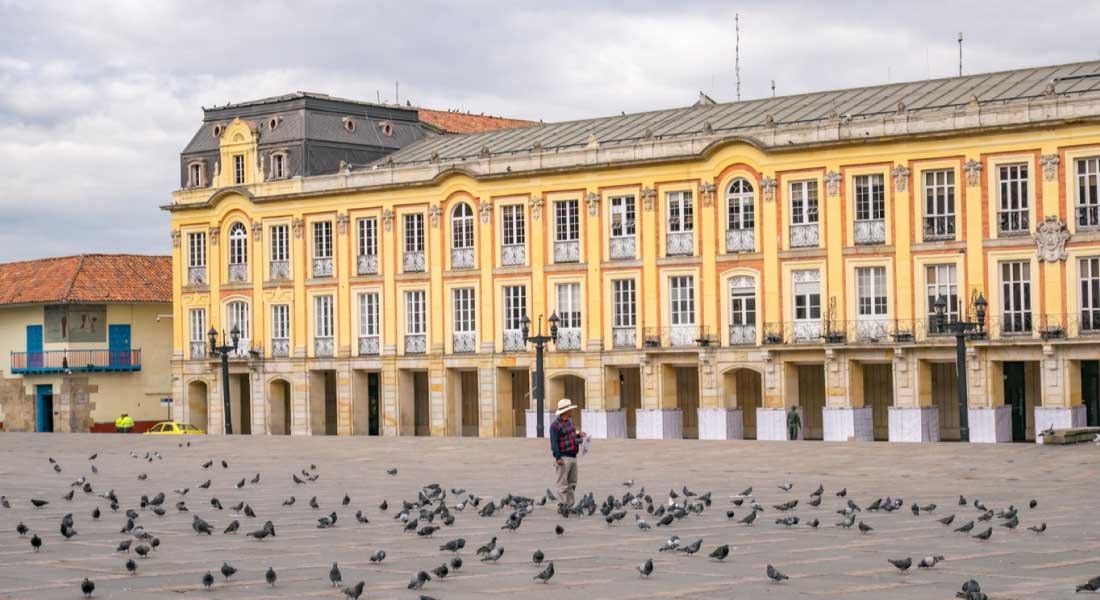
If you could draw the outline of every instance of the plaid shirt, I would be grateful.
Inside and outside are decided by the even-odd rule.
[[[564,421],[558,417],[552,424],[550,428],[550,442],[553,455],[555,460],[564,457],[576,457],[579,448],[577,440],[576,431],[572,423]]]

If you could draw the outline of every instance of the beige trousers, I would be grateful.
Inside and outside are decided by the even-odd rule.
[[[568,507],[572,507],[574,503],[574,494],[578,479],[578,471],[577,458],[564,456],[562,458],[563,464],[559,465],[555,464],[556,470],[556,486],[559,492],[559,501]]]

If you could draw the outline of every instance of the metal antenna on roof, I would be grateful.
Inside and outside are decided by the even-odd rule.
[[[771,88],[772,96],[774,99],[775,95],[775,89],[776,85],[775,84],[775,79],[771,80]]]
[[[959,32],[957,40],[959,48],[959,56],[958,75],[961,77],[963,74],[963,33]]]
[[[395,80],[395,104],[399,104],[399,82]]]
[[[739,48],[739,42],[740,38],[739,33],[739,14],[735,12],[735,65],[736,87],[736,98],[738,102],[741,100],[741,78],[740,71]]]

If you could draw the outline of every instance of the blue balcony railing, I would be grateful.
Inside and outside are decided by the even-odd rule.
[[[41,374],[62,373],[68,370],[72,372],[126,372],[141,371],[141,349],[131,349],[129,350],[64,350],[37,352],[11,352],[11,373],[16,374]]]

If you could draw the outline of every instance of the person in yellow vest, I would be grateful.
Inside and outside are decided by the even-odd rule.
[[[120,414],[120,416],[115,420],[116,433],[124,433],[124,415]]]
[[[124,433],[131,433],[134,426],[134,421],[128,414],[124,413],[122,421]]]

